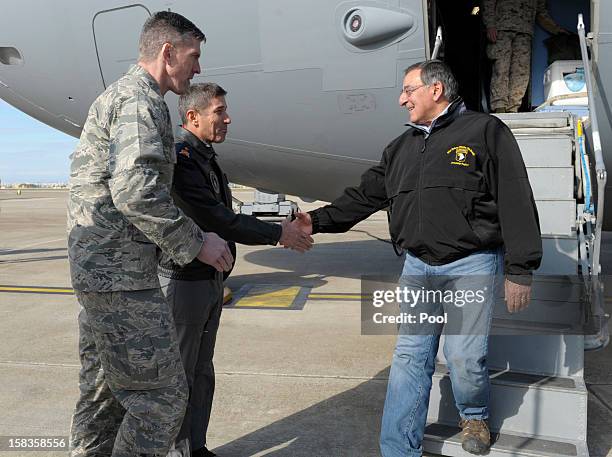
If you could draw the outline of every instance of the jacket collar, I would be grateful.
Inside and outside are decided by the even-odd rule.
[[[450,103],[446,109],[438,117],[434,119],[429,128],[424,127],[424,126],[408,122],[405,125],[424,132],[427,137],[430,134],[436,129],[446,125],[450,123],[459,116],[464,113],[467,109],[461,97],[457,97],[454,101]]]
[[[154,90],[157,94],[161,96],[161,90],[159,85],[152,75],[139,65],[132,65],[129,69],[127,73],[129,75],[133,75],[142,78],[149,87]]]
[[[212,146],[202,141],[196,136],[192,133],[182,127],[179,127],[176,137],[176,142],[183,142],[188,144],[192,149],[201,154],[207,159],[213,158],[216,154]]]

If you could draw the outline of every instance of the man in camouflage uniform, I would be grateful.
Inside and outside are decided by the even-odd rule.
[[[491,97],[490,104],[493,112],[517,112],[521,104],[529,83],[531,68],[531,58],[532,40],[535,19],[542,28],[552,34],[567,33],[565,29],[559,27],[549,15],[546,8],[546,0],[483,0],[483,18],[489,42],[487,49],[487,56],[494,61],[491,85]]]
[[[193,75],[199,72],[200,43],[205,40],[203,33],[192,23],[176,13],[160,12],[147,19],[140,38],[138,64],[130,68],[126,75],[110,86],[91,106],[78,146],[72,156],[68,209],[69,253],[72,281],[81,309],[79,317],[80,393],[72,421],[70,445],[71,456],[165,456],[179,429],[186,407],[188,392],[172,316],[160,288],[157,276],[158,248],[182,266],[196,258],[215,267],[218,271],[229,270],[233,259],[226,243],[215,234],[205,233],[175,206],[170,196],[175,154],[169,112],[162,96],[169,90],[178,94],[186,90]]]

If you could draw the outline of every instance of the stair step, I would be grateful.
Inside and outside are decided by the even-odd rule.
[[[492,384],[499,384],[503,383],[527,387],[535,387],[567,390],[574,391],[580,387],[574,378],[525,373],[502,370],[490,369],[489,374]],[[438,363],[436,365],[434,376],[448,376],[449,372],[446,364]]]
[[[499,118],[513,131],[519,129],[531,130],[546,129],[561,129],[570,127],[570,114],[563,112],[531,112],[527,113],[512,113],[494,114]]]
[[[490,451],[486,455],[490,457],[508,457],[512,456],[547,457],[588,457],[588,451],[584,442],[563,441],[508,433],[492,433],[493,444]],[[438,423],[429,423],[426,428],[423,443],[424,452],[439,454],[447,456],[468,457],[474,456],[466,452],[461,448],[461,428]]]
[[[586,440],[586,407],[588,394],[584,383],[579,379],[512,372],[491,370],[490,425],[492,429],[504,433],[532,434],[534,430],[541,434],[556,439]],[[434,375],[427,420],[434,422],[457,424],[459,420],[447,367],[439,364]],[[572,416],[566,413],[572,411]]]

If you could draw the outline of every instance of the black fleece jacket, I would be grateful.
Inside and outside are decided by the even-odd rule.
[[[346,189],[342,195],[329,205],[310,212],[312,219],[314,232],[344,232],[373,213],[390,205],[391,211],[390,232],[392,237],[400,246],[430,265],[444,265],[478,251],[505,246],[505,274],[512,282],[530,285],[532,271],[539,267],[542,255],[541,238],[537,210],[520,150],[509,128],[495,116],[467,111],[459,98],[432,125],[429,134],[413,126],[389,144],[384,151],[380,163],[363,173],[359,186]]]
[[[250,245],[276,245],[283,231],[280,225],[259,220],[254,216],[235,214],[232,209],[232,199],[227,178],[217,163],[215,150],[211,146],[203,142],[190,132],[181,128],[177,136],[176,145],[177,161],[174,172],[172,196],[177,206],[185,212],[205,232],[214,232],[229,243],[235,258],[235,247],[232,242]],[[158,271],[160,275],[173,279],[186,280],[214,279],[216,270],[211,266],[203,263],[196,259],[184,267],[177,266],[168,256],[162,255]]]

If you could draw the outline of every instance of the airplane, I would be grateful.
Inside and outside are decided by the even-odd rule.
[[[62,1],[27,0],[3,4],[0,19],[0,97],[23,112],[74,137],[78,137],[93,99],[137,61],[137,43],[142,24],[155,11],[168,9],[185,15],[205,32],[208,41],[202,48],[202,72],[192,82],[215,81],[228,91],[229,111],[233,120],[227,141],[216,147],[223,167],[232,182],[264,190],[296,195],[306,199],[331,201],[347,186],[358,184],[360,174],[379,160],[385,145],[404,131],[407,114],[397,103],[405,68],[436,53],[451,66],[459,79],[460,91],[470,109],[486,111],[487,62],[478,0],[314,0],[307,2],[280,0],[237,0],[229,2],[149,0],[133,3],[123,0]],[[602,294],[599,259],[601,230],[612,230],[612,211],[604,211],[604,200],[612,196],[612,183],[607,184],[605,168],[612,162],[612,97],[612,2],[597,0],[552,0],[548,2],[577,25],[579,12],[589,19],[582,29],[583,59],[590,42],[590,63],[585,70],[589,94],[587,127],[583,136],[574,115],[563,112],[528,112],[500,116],[514,131],[524,155],[540,151],[555,151],[560,141],[568,143],[571,163],[561,166],[551,163],[534,166],[529,175],[535,192],[544,195],[538,202],[545,252],[544,273],[583,277],[588,301],[599,318],[595,348],[607,345],[607,321],[601,315]],[[491,352],[491,363],[520,374],[575,380],[576,389],[563,397],[556,391],[511,377],[497,385],[496,395],[518,408],[517,419],[491,425],[506,437],[529,436],[531,441],[489,455],[541,455],[528,447],[561,443],[557,455],[580,455],[586,455],[586,419],[580,427],[557,420],[552,426],[534,412],[540,404],[550,418],[566,416],[560,406],[587,416],[581,354],[589,340],[581,335],[529,335],[520,345],[499,337]],[[460,452],[445,428],[433,428],[426,437],[425,450],[452,455]],[[441,408],[430,412],[434,424],[452,423],[450,410]],[[165,98],[177,126],[177,97],[169,92]],[[566,181],[569,195],[559,198],[546,194],[563,186]],[[510,393],[519,391],[524,397],[521,409]],[[540,347],[540,355],[526,358],[527,348]],[[532,91],[542,90],[542,79],[532,79]],[[584,203],[591,198],[597,203],[591,213]],[[432,393],[432,398],[445,397],[442,392]],[[443,40],[435,40],[440,26]],[[550,122],[568,123],[550,127]],[[529,96],[524,105],[531,107]]]
[[[137,42],[141,26],[152,11],[168,8],[185,15],[204,30],[209,41],[203,46],[202,71],[193,82],[213,80],[226,88],[234,121],[227,141],[218,148],[224,168],[234,183],[327,201],[335,197],[367,168],[378,161],[385,145],[403,131],[407,115],[397,103],[404,68],[430,56],[437,23],[449,23],[444,42],[464,92],[474,92],[474,82],[481,83],[483,67],[478,17],[467,13],[452,21],[447,17],[460,10],[459,3],[466,12],[475,1],[450,2],[413,0],[379,1],[340,1],[284,2],[279,0],[226,2],[221,6],[194,1],[149,1],[134,4],[123,0],[80,2],[64,1],[68,12],[58,14],[58,3],[33,0],[3,5],[0,51],[0,97],[31,116],[70,135],[78,137],[90,104],[109,84],[120,77],[137,58]],[[592,11],[593,29],[603,38],[612,26],[605,13],[610,6],[605,2],[584,0],[567,6],[573,11]],[[612,86],[610,66],[595,53],[595,63],[607,71],[599,71],[600,88]],[[612,136],[609,126],[610,101],[597,110],[604,118],[602,136],[604,143]],[[166,98],[176,125],[176,96],[169,94]],[[24,27],[21,19],[27,11],[34,15],[28,21],[35,29]],[[604,54],[611,46],[603,39],[597,45]],[[612,214],[607,215],[605,228],[612,227]]]

